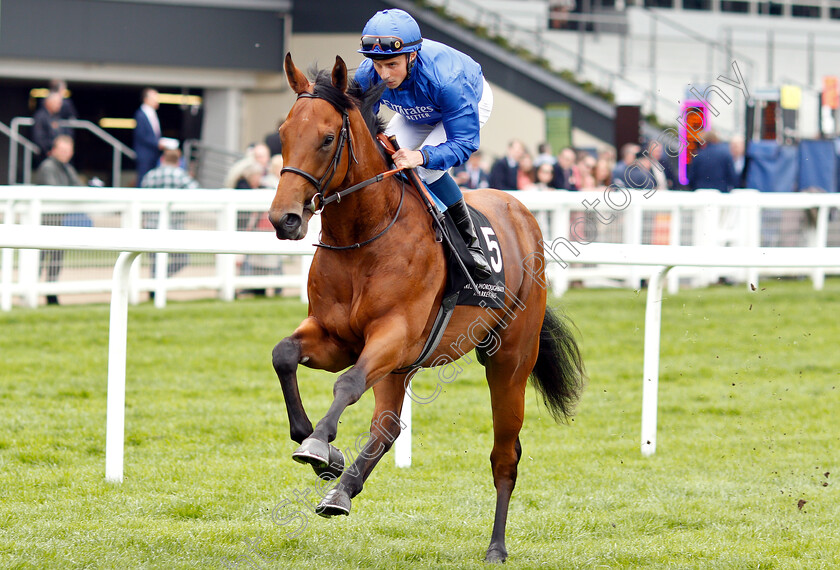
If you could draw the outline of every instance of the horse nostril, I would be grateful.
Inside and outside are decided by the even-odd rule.
[[[295,230],[299,228],[301,224],[301,217],[296,214],[286,214],[281,218],[280,222],[284,229],[291,230]]]

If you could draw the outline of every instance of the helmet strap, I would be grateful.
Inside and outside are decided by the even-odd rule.
[[[410,57],[417,52],[411,52],[407,54],[406,53],[407,61],[407,73],[406,78],[409,78],[411,76],[411,72],[414,65],[415,64],[416,56],[416,54],[414,58]]]

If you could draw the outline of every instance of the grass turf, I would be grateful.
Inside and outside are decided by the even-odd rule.
[[[117,486],[104,481],[108,306],[64,306],[0,313],[0,568],[241,568],[479,568],[488,542],[495,499],[488,457],[492,441],[489,396],[480,366],[472,364],[430,404],[414,405],[413,467],[397,469],[390,454],[380,463],[347,518],[324,520],[308,511],[304,501],[317,502],[316,479],[310,468],[293,462],[282,396],[270,363],[270,351],[305,315],[305,306],[288,299],[174,303],[161,312],[147,304],[130,309],[127,375],[125,481]],[[558,301],[577,325],[590,380],[573,423],[556,426],[529,386],[519,477],[508,522],[509,568],[840,568],[840,497],[837,490],[840,455],[840,358],[836,350],[840,281],[829,280],[824,291],[814,292],[809,282],[768,281],[756,292],[727,287],[682,291],[664,300],[657,454],[645,459],[639,452],[642,353],[645,293],[625,290],[574,290]],[[302,368],[299,375],[304,402],[314,420],[321,417],[329,404],[334,375]],[[373,396],[368,394],[342,417],[337,445],[347,449],[368,428]],[[426,371],[416,382],[417,393],[432,393],[435,374]]]

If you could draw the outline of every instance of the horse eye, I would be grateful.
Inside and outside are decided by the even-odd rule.
[[[326,136],[323,143],[323,147],[327,147],[331,145],[335,138],[334,135],[331,134]]]

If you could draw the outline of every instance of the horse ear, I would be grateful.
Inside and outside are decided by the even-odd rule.
[[[346,92],[348,84],[347,69],[346,64],[340,56],[336,56],[336,61],[332,73],[332,85],[343,92]]]
[[[287,52],[284,63],[285,72],[290,86],[295,93],[299,95],[301,93],[308,90],[309,82],[303,72],[301,71],[294,65],[290,52]]]

